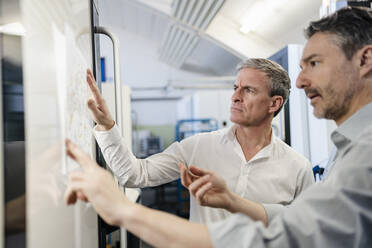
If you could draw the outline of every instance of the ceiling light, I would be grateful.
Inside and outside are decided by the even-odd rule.
[[[247,12],[242,19],[240,31],[245,34],[257,30],[258,27],[266,20],[272,17],[277,9],[283,6],[288,0],[260,0],[262,1],[257,1],[249,8]]]

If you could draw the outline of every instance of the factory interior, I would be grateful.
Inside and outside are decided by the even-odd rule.
[[[115,177],[115,182],[131,202],[192,221],[194,217],[205,224],[216,215],[225,217],[225,212],[208,212],[209,207],[200,207],[180,177],[178,163],[182,162],[189,166],[204,166],[199,154],[206,152],[212,161],[202,168],[211,171],[216,155],[229,162],[228,151],[215,148],[216,143],[203,144],[205,135],[220,135],[227,130],[234,130],[238,122],[233,118],[238,89],[239,75],[244,69],[239,68],[242,62],[256,57],[273,61],[288,73],[290,93],[281,110],[270,122],[271,137],[292,150],[307,163],[314,184],[322,183],[323,175],[335,156],[336,148],[330,137],[337,128],[335,120],[316,118],[313,103],[305,91],[295,86],[302,69],[300,64],[307,41],[304,31],[311,21],[317,20],[348,6],[372,7],[371,1],[322,0],[75,0],[0,0],[0,76],[1,86],[0,163],[0,248],[138,248],[157,247],[124,227],[107,223],[96,211],[94,203],[78,201],[73,205],[66,205],[66,190],[71,179],[69,174],[83,169],[68,152],[65,144],[67,139],[78,145],[95,162]],[[102,131],[89,99],[95,100],[99,110],[111,114],[114,128]],[[227,187],[239,193],[240,187],[255,191],[238,179],[226,172]],[[274,190],[271,194],[276,200],[284,186],[281,181],[275,187],[274,178],[267,187]],[[138,168],[115,167],[111,163],[138,163]],[[87,69],[92,72],[96,86],[87,85]],[[100,102],[89,87],[96,87],[104,102]],[[108,143],[110,138],[121,144],[120,148]],[[368,247],[368,240],[352,247]],[[211,154],[207,148],[215,149],[216,154]],[[195,215],[199,208],[208,209]],[[304,247],[300,244],[282,247]],[[287,173],[282,169],[275,176]],[[118,158],[119,151],[127,155]],[[236,243],[228,247],[242,247]],[[294,175],[294,168],[287,174]],[[265,195],[266,189],[257,194]],[[143,174],[135,177],[136,172]]]

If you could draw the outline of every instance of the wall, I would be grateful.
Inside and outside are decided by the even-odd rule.
[[[217,90],[199,91],[195,93],[194,98],[194,107],[195,111],[194,116],[196,118],[215,118],[218,122],[219,128],[223,128],[223,122],[226,122],[227,126],[231,126],[233,124],[230,120],[230,113],[231,97],[233,93],[233,89],[227,89],[225,90]]]

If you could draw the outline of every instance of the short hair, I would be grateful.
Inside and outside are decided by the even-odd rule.
[[[291,85],[290,83],[290,79],[286,70],[281,66],[277,63],[267,59],[261,58],[250,58],[240,63],[237,67],[237,71],[247,68],[256,69],[265,73],[269,80],[270,91],[269,94],[271,96],[279,95],[283,98],[283,102],[279,109],[274,113],[274,118],[278,114],[288,99],[290,92]]]
[[[309,26],[305,30],[305,35],[307,39],[311,38],[316,33],[321,32],[335,35],[335,42],[341,49],[344,53],[347,59],[350,60],[357,50],[361,49],[364,45],[372,44],[372,10],[364,7],[350,7],[350,6],[341,9],[332,14],[317,21],[310,22]]]

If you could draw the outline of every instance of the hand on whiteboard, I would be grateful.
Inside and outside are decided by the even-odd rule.
[[[91,111],[93,115],[94,120],[98,125],[98,130],[107,130],[111,129],[114,125],[115,123],[111,115],[104,99],[101,95],[96,83],[93,74],[88,68],[87,73],[87,82],[92,93],[93,97],[93,98],[89,99],[88,102],[88,106]]]
[[[128,208],[134,204],[129,201],[119,187],[110,173],[97,165],[96,162],[91,159],[90,156],[77,146],[69,141],[66,141],[66,146],[67,154],[78,163],[81,165],[82,170],[69,173],[69,182],[68,187],[65,193],[65,200],[67,204],[74,204],[79,199],[86,202],[90,202],[98,213],[108,224],[115,225],[122,225],[122,213],[124,212],[124,208]]]
[[[232,196],[231,192],[227,187],[226,183],[223,179],[212,172],[211,171],[203,170],[193,166],[191,166],[190,171],[200,177],[192,182],[188,187],[190,194],[192,194],[201,206],[206,206],[218,208],[223,208],[229,210],[232,200]]]

